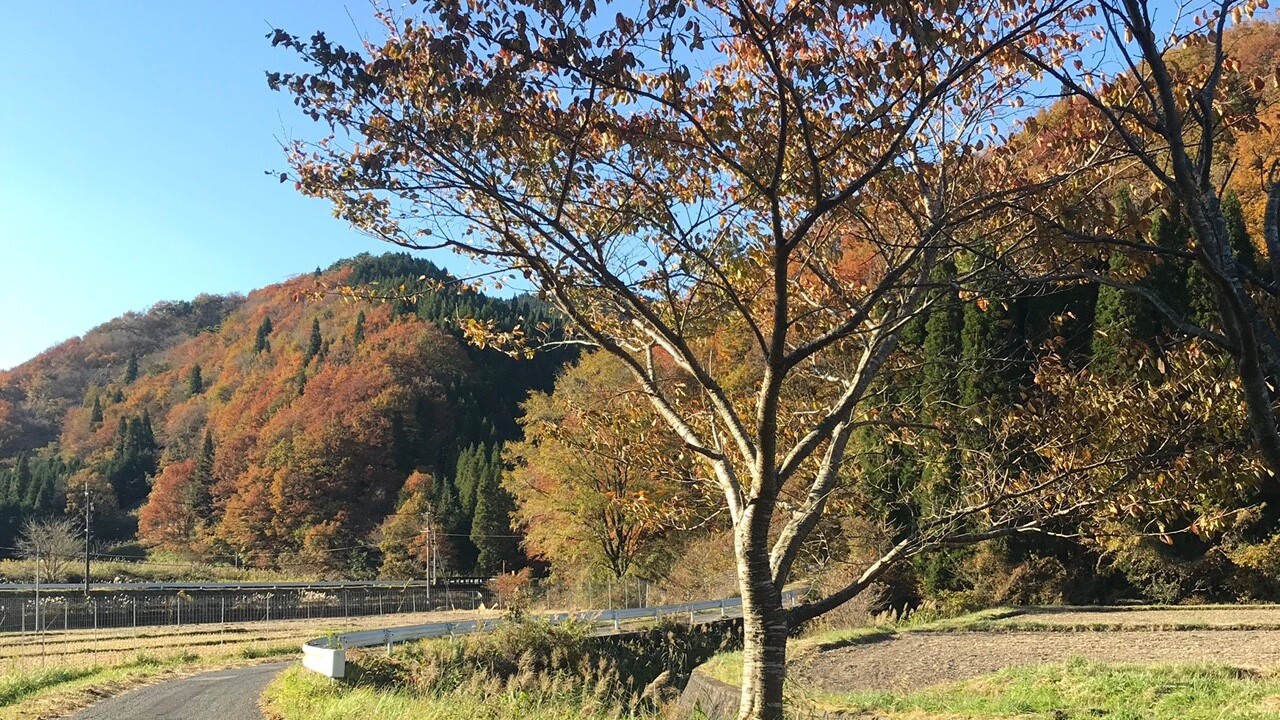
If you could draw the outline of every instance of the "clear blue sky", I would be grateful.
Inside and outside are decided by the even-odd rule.
[[[189,299],[202,292],[244,292],[364,251],[379,252],[396,249],[360,235],[332,217],[326,202],[304,198],[263,171],[285,167],[278,139],[287,135],[314,136],[317,130],[290,105],[287,96],[268,90],[263,71],[292,68],[289,52],[271,47],[265,36],[273,24],[305,36],[320,28],[344,42],[356,39],[355,25],[372,27],[370,6],[364,0],[296,2],[172,2],[128,0],[107,3],[0,0],[0,369],[14,366],[51,346],[129,310],[143,310],[159,300]]]

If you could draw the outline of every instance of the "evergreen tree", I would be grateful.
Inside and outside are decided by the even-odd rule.
[[[365,314],[362,309],[357,316],[353,333],[353,345],[357,347],[363,342],[365,333]]]
[[[1259,270],[1257,259],[1257,250],[1250,237],[1240,201],[1236,193],[1232,191],[1226,195],[1221,204],[1221,209],[1226,220],[1230,244],[1235,258],[1242,266],[1251,271],[1255,272]]]
[[[103,409],[101,404],[100,397],[95,395],[91,411],[90,422],[92,427],[96,428],[101,425],[104,419],[103,413]]]
[[[513,499],[501,483],[501,464],[494,468],[492,454],[485,463],[485,470],[479,478],[482,484],[476,490],[476,507],[472,522],[471,539],[477,549],[476,572],[483,575],[492,575],[505,569],[513,569],[518,558],[518,542],[511,529],[510,517],[514,507]]]
[[[28,512],[34,512],[38,506],[39,488],[37,484],[32,482],[29,456],[24,452],[18,457],[13,470],[14,477],[12,495],[15,504],[21,507]]]
[[[197,363],[192,366],[189,371],[187,377],[187,393],[188,397],[193,397],[202,393],[204,389],[201,366]]]
[[[1152,318],[1149,305],[1146,300],[1118,288],[1105,285],[1098,288],[1098,299],[1095,307],[1090,369],[1097,376],[1112,379],[1135,378],[1139,359],[1147,353],[1146,343],[1152,336]],[[1123,274],[1128,262],[1122,255],[1115,254],[1110,261],[1112,275]]]
[[[933,418],[943,412],[937,406],[941,404],[953,405],[957,400],[956,372],[961,353],[961,330],[963,322],[963,310],[955,289],[951,286],[956,272],[954,263],[949,260],[938,264],[932,275],[932,281],[938,286],[933,292],[933,298],[925,324],[922,351],[921,394],[926,414]]]
[[[963,370],[959,378],[959,402],[963,408],[972,408],[981,403],[998,403],[1009,396],[1013,383],[1009,370],[1011,365],[1014,346],[1009,312],[1003,303],[996,301],[987,301],[985,309],[977,303],[965,304],[961,337],[961,354]]]
[[[270,351],[269,337],[273,330],[271,319],[267,315],[259,326],[256,333],[255,350],[255,354],[265,351]]]
[[[206,429],[204,435],[201,449],[196,459],[195,472],[195,496],[193,504],[196,511],[202,518],[206,518],[211,509],[211,490],[214,480],[213,474],[215,455],[215,445],[210,431]]]
[[[129,419],[121,418],[117,431],[114,451],[105,468],[105,474],[114,489],[121,508],[128,508],[145,498],[149,490],[149,478],[157,471],[159,450],[155,442],[149,415],[145,410],[143,416]]]
[[[138,378],[138,359],[136,353],[131,353],[127,361],[121,382],[126,385],[132,383]]]
[[[318,320],[319,319],[313,319],[309,341],[304,360],[304,364],[308,363],[320,353],[323,341]]]

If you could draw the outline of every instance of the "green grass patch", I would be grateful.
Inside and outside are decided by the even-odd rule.
[[[29,674],[4,676],[0,678],[0,708],[12,706],[31,696],[53,687],[78,680],[101,672],[101,668],[78,668],[76,669],[57,669],[45,670]]]
[[[604,720],[618,717],[616,709],[603,705],[593,707],[580,696],[506,689],[499,686],[458,688],[447,693],[420,692],[405,688],[334,681],[295,666],[280,674],[268,687],[264,695],[264,706],[269,716],[278,720],[333,720],[373,716],[381,720],[472,720],[510,718],[525,720]]]
[[[1280,718],[1280,679],[1246,670],[1215,665],[1165,665],[1153,666],[1117,665],[1075,660],[1063,663],[1026,668],[1013,668],[980,678],[903,695],[869,692],[840,694],[795,692],[798,706],[813,706],[817,712],[873,713],[884,717],[961,717],[976,720],[1003,718],[1066,720],[1259,720]]]

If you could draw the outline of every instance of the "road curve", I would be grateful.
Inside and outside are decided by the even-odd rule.
[[[290,663],[277,663],[212,671],[138,688],[103,701],[70,716],[70,720],[263,720],[258,706],[260,695],[276,674],[288,667]]]

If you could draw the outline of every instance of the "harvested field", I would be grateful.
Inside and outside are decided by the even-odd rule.
[[[1157,664],[1166,663],[1210,663],[1257,671],[1280,667],[1280,606],[1211,606],[1179,608],[1075,608],[1022,610],[953,627],[945,624],[859,640],[858,644],[821,646],[797,654],[791,676],[802,686],[828,692],[883,691],[909,691],[989,674],[1004,668],[1060,662],[1076,658],[1109,663]]]
[[[186,655],[201,657],[238,655],[249,658],[265,655],[278,655],[283,646],[292,646],[299,654],[301,642],[330,633],[495,616],[496,612],[453,611],[427,613],[314,620],[299,620],[177,627],[149,627],[19,634],[13,633],[0,634],[0,674],[54,668],[72,668],[119,664],[141,654],[159,657]]]

